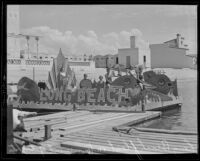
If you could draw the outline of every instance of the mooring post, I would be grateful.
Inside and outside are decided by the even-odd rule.
[[[142,108],[141,106],[143,112],[145,112],[145,111],[144,98],[143,100],[142,98],[141,104]]]
[[[45,128],[45,133],[44,140],[47,140],[51,138],[51,125],[46,125],[44,126]]]
[[[13,146],[13,108],[12,104],[9,104],[8,102],[7,109],[7,154],[15,153],[11,147]]]
[[[73,111],[76,111],[76,104],[73,104]]]

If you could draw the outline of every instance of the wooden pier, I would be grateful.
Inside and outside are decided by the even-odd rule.
[[[69,111],[67,112],[63,112],[30,118],[24,120],[25,126],[28,131],[22,135],[34,141],[40,142],[41,146],[30,145],[23,147],[23,152],[27,154],[72,154],[70,153],[109,154],[119,153],[126,154],[157,154],[180,153],[197,153],[197,134],[185,135],[187,134],[175,134],[151,132],[146,132],[138,130],[135,130],[131,135],[129,134],[113,131],[113,127],[134,125],[135,124],[160,117],[161,112],[151,111],[132,113],[110,113],[83,111]],[[49,139],[45,139],[48,135],[44,133],[46,132],[50,133]],[[46,128],[49,126],[50,130]]]

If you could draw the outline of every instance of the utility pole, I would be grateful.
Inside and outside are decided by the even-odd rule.
[[[35,81],[35,67],[33,67],[33,81]]]
[[[26,38],[27,42],[28,54],[28,60],[29,58],[29,42],[30,36],[27,35]]]
[[[35,39],[37,42],[37,60],[38,58],[38,52],[39,54],[38,50],[39,48],[38,47],[39,43],[38,45],[39,37],[37,36],[36,35]]]

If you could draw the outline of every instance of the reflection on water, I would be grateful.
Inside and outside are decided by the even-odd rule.
[[[161,118],[144,123],[138,126],[143,127],[145,127],[163,129],[176,130],[193,131],[197,131],[197,81],[180,81],[179,83],[178,81],[179,96],[180,94],[183,98],[183,104],[181,108],[180,109],[172,110],[168,111],[164,113],[163,114]]]

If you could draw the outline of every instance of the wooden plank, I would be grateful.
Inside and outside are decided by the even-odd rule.
[[[138,145],[135,143],[133,141],[131,145],[128,141],[125,145],[124,143],[124,145],[117,142],[117,143],[110,142],[109,145],[109,147],[112,143],[112,146],[118,147],[122,148],[123,146],[126,150],[127,148],[131,149],[135,149],[135,148],[139,150],[139,149],[143,149],[144,150],[145,148],[145,151],[150,151],[154,152],[153,148],[150,147],[155,147],[155,144],[150,144],[152,145],[146,144],[146,146],[145,147],[140,145],[139,143]],[[89,143],[93,144],[98,145],[108,146],[108,142],[106,142],[102,140],[94,140],[94,142],[91,142],[91,140],[88,141],[87,139],[75,139],[74,142]],[[163,152],[164,151],[160,149],[161,152],[159,153],[175,153],[175,154],[180,153],[197,153],[197,149],[196,151],[181,151],[179,150],[180,151],[175,150],[177,151],[172,150],[174,151],[166,151],[166,150]],[[66,141],[73,141],[73,139],[69,138],[61,138],[63,137],[54,139],[55,143],[60,144]],[[158,150],[157,151],[158,153]]]
[[[196,135],[197,137],[197,132],[186,131],[174,130],[160,129],[146,128],[134,127],[132,128],[138,131],[145,132],[159,133],[172,134],[187,135],[191,136],[192,135]]]
[[[107,142],[103,140],[97,140],[95,139],[91,140],[87,138],[82,139],[78,138],[74,139],[70,138],[65,138],[66,143],[67,142],[70,141],[84,143],[94,145],[99,145],[115,147],[127,149],[134,149],[146,151],[150,152],[163,153],[161,154],[182,153],[197,153],[197,149],[196,152],[194,149],[193,151],[185,149],[181,149],[176,147],[171,148],[171,150],[166,149],[169,147],[162,147],[157,146],[154,144],[139,144],[132,141],[133,142],[124,142],[124,144],[120,144],[119,142],[107,141]]]
[[[192,144],[197,145],[197,141],[195,142],[190,141],[188,140],[180,139],[178,135],[176,139],[172,139],[161,137],[157,138],[159,137],[153,137],[155,138],[149,137],[144,137],[140,135],[135,135],[137,136],[130,137],[126,135],[122,136],[116,135],[110,135],[99,133],[88,133],[79,132],[70,134],[71,135],[78,136],[76,135],[81,136],[79,135],[84,136],[95,136],[102,137],[102,139],[105,138],[109,138],[113,139],[111,138],[119,139],[120,142],[120,139],[140,139],[144,140],[157,142],[158,141],[163,141],[174,142],[174,144],[185,144],[189,143]],[[68,135],[63,135],[66,136],[70,136]]]
[[[89,122],[97,120],[102,119],[109,117],[113,115],[122,115],[120,114],[105,114],[101,116],[97,116],[97,115],[92,114],[89,116],[87,115],[86,117],[85,115],[79,118],[79,117],[71,119],[66,119],[68,120],[61,122],[63,121],[59,122],[58,123],[60,124],[55,126],[56,128],[57,129],[63,127],[74,125],[79,124],[81,122],[85,122],[83,121],[88,122]],[[44,127],[41,125],[36,125],[31,127],[42,127],[41,129]],[[52,127],[54,131],[55,130],[54,126]]]
[[[164,131],[167,129],[161,129],[162,132],[163,130],[163,133],[158,133],[151,131],[152,132],[148,131],[149,132],[141,131],[137,130],[133,128],[132,130],[137,134],[142,134],[146,135],[145,134],[149,135],[154,136],[158,135],[159,136],[161,135],[162,137],[162,135],[167,137],[168,136],[176,136],[174,137],[179,136],[184,137],[189,139],[192,138],[197,139],[197,135],[184,135],[184,133],[182,134],[175,134],[171,133],[173,134],[165,133]],[[101,127],[97,127],[93,129],[88,129],[88,131],[92,132],[96,132],[96,131],[100,132],[113,133],[117,133],[117,132],[113,130],[113,128],[108,126],[109,127],[103,127],[99,126]],[[174,130],[170,130],[168,131],[172,131]],[[158,130],[160,129],[155,129]],[[118,134],[119,133],[121,132],[118,132]],[[123,134],[122,132],[121,134]]]
[[[101,120],[99,120],[91,122],[87,122],[85,123],[72,126],[69,126],[65,128],[61,128],[63,129],[76,128],[80,127],[87,126],[95,124],[100,123],[107,121],[110,121],[115,119],[119,119],[123,117],[131,116],[133,114],[126,114],[128,115],[116,116],[112,117]]]
[[[103,120],[105,118],[113,117],[113,114],[105,114],[101,116],[94,115],[86,116],[78,118],[71,120],[69,119],[67,124],[61,124],[57,126],[56,125],[56,129],[63,128],[63,127],[67,127],[76,125],[80,125],[80,123],[89,123],[93,122],[97,120],[97,121],[99,120]],[[114,116],[120,116],[120,114],[114,114]]]
[[[156,154],[151,152],[146,151],[130,150],[129,149],[117,148],[105,146],[97,145],[92,145],[92,148],[90,144],[80,143],[73,142],[68,141],[61,144],[62,147],[65,147],[79,149],[81,149],[91,151],[103,153],[108,154]]]
[[[134,131],[136,132],[135,134],[136,136],[140,136],[154,138],[163,138],[176,139],[174,140],[182,138],[185,139],[187,139],[192,141],[196,141],[197,143],[197,136],[193,135],[192,136],[184,135],[178,135],[172,134],[172,135],[161,133],[163,134],[158,134],[146,132],[144,132]],[[101,129],[91,129],[86,131],[87,132],[94,133],[96,132],[105,134],[110,135],[116,135],[114,134],[118,135],[121,134],[123,135],[123,133],[118,133],[114,131],[110,130],[109,132],[109,130]],[[128,137],[132,137],[135,135],[124,134],[124,135]]]
[[[58,117],[57,119],[55,118],[54,117],[52,121],[51,119],[53,118],[51,118],[41,119],[36,122],[35,123],[35,119],[32,123],[31,121],[26,122],[25,120],[25,126],[30,128],[39,127],[39,126],[42,127],[43,125],[48,123],[49,124],[56,124],[60,122],[61,123],[63,122],[61,121],[66,122],[66,119],[69,123],[72,119],[76,118],[74,119],[80,119],[81,116],[84,116],[91,115],[91,113],[85,113],[87,114],[83,113],[80,113],[74,116],[67,115]],[[51,121],[44,121],[46,120],[50,120]]]
[[[89,114],[92,112],[86,111],[74,111],[76,112],[72,111],[67,111],[69,112],[59,112],[52,114],[37,116],[29,118],[25,118],[24,121],[25,122],[37,120],[39,121],[41,120],[52,119],[56,119],[60,117],[69,116],[75,116],[81,114],[81,115],[85,114]]]
[[[131,120],[132,123],[132,120],[138,120],[140,118],[141,120],[145,120],[145,118],[148,118],[148,114],[150,116],[152,115],[153,117],[160,116],[160,113],[156,113],[156,111],[154,114],[150,113],[151,114],[147,113],[144,113],[140,115],[132,114],[123,114],[125,113],[119,114],[117,115],[112,117],[112,116],[109,117],[103,120],[103,118],[99,118],[95,117],[97,119],[93,120],[86,121],[90,123],[89,124],[97,123],[98,121],[98,123],[102,122],[102,123],[106,121],[109,121],[109,123],[112,119],[112,122],[116,120],[118,120],[118,121],[124,118],[127,120],[126,122],[129,120]],[[89,122],[94,121],[91,123]],[[78,124],[77,126],[79,126]]]
[[[115,137],[114,136],[118,137],[119,136],[123,138],[124,137],[129,138],[133,138],[137,137],[142,139],[149,138],[149,140],[157,140],[159,139],[172,141],[179,142],[185,142],[195,144],[197,144],[197,138],[192,138],[192,139],[188,137],[187,138],[183,136],[179,136],[179,135],[177,136],[171,135],[167,137],[162,135],[148,135],[148,133],[136,133],[132,135],[120,133],[115,132],[111,132],[104,130],[106,131],[93,131],[87,130],[89,131],[81,131],[81,133],[85,133],[86,134],[91,133],[89,134],[100,135],[111,136]]]
[[[125,138],[117,139],[110,137],[109,138],[89,135],[75,135],[75,134],[72,136],[66,136],[64,137],[70,140],[70,139],[76,141],[82,141],[82,140],[90,142],[91,144],[95,144],[93,143],[98,142],[97,145],[99,142],[103,142],[109,144],[109,143],[113,145],[114,147],[117,143],[118,144],[122,146],[128,143],[133,143],[135,147],[139,148],[150,147],[158,147],[163,146],[163,144],[162,140],[158,141],[139,140],[139,142],[137,138],[133,139],[127,139]],[[167,142],[169,143],[165,145],[166,147],[164,148],[170,148],[165,150],[170,152],[174,151],[187,152],[185,149],[186,145],[188,147],[187,145],[183,144],[175,144],[172,142]],[[190,148],[190,152],[197,151],[195,147],[194,146],[191,150]],[[157,149],[157,150],[162,152],[164,150]],[[149,150],[151,150],[150,148]]]

